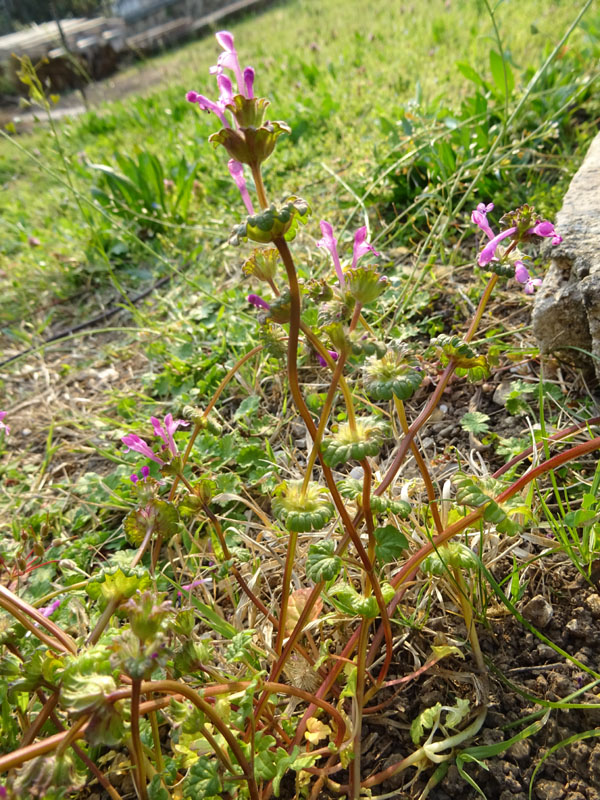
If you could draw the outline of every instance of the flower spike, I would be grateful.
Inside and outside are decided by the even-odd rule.
[[[229,31],[221,31],[216,34],[217,41],[222,48],[224,52],[219,55],[217,62],[217,66],[210,69],[213,74],[220,75],[224,68],[231,69],[236,77],[239,93],[244,95],[244,78],[239,64],[238,55],[234,45],[234,37]]]

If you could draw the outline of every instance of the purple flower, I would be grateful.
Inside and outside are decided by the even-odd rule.
[[[177,447],[174,441],[173,435],[179,426],[186,427],[190,424],[182,420],[174,420],[172,414],[168,413],[164,419],[164,425],[155,417],[150,418],[154,430],[154,434],[161,438],[164,444],[164,448],[168,449],[173,457],[178,457],[178,452]]]
[[[230,159],[228,162],[228,168],[231,175],[239,190],[245,206],[249,215],[253,215],[254,213],[253,205],[249,194],[244,176],[244,169],[242,164],[234,159]]]
[[[323,238],[316,242],[317,247],[324,247],[329,250],[333,260],[335,269],[341,288],[343,289],[345,285],[345,281],[337,249],[337,240],[333,234],[333,229],[330,223],[329,223],[324,220],[320,220],[320,226]]]
[[[354,240],[353,255],[353,259],[351,268],[354,269],[358,260],[368,252],[372,252],[376,256],[381,255],[374,248],[373,246],[366,241],[367,233],[367,229],[365,225],[356,231]]]
[[[515,264],[515,278],[520,284],[524,285],[524,292],[529,295],[534,294],[535,288],[541,286],[542,280],[538,278],[532,278],[525,264],[521,261],[517,261]]]
[[[471,219],[486,235],[490,240],[480,253],[478,259],[478,264],[483,267],[496,258],[496,250],[501,241],[516,234],[514,238],[518,241],[526,237],[534,235],[546,238],[551,238],[553,246],[562,243],[562,237],[557,233],[553,224],[548,221],[537,221],[534,226],[524,232],[519,233],[518,226],[513,226],[495,236],[487,220],[487,215],[495,206],[491,203],[487,205],[480,203],[472,213]],[[528,293],[534,292],[531,286]],[[532,285],[538,285],[533,280]]]
[[[516,261],[515,264],[515,278],[519,283],[524,284],[529,280],[530,274],[528,270],[523,261]]]
[[[217,65],[210,68],[211,74],[221,75],[224,69],[230,69],[234,74],[237,81],[239,93],[249,99],[253,98],[253,90],[254,70],[250,67],[246,67],[242,73],[237,52],[234,45],[234,37],[229,31],[221,31],[216,34],[217,40],[224,52],[220,54],[217,61]]]
[[[145,465],[140,469],[140,475],[135,473],[130,476],[130,480],[135,484],[141,479],[145,482],[149,475],[149,467]]]
[[[249,294],[247,297],[248,302],[257,308],[260,308],[265,310],[270,311],[271,307],[263,298],[256,294]]]
[[[3,421],[7,414],[8,413],[4,411],[0,411],[0,430],[5,430],[7,436],[10,432],[10,427],[3,422]]]
[[[129,434],[126,436],[122,437],[121,441],[127,446],[125,452],[129,452],[129,450],[133,450],[163,466],[165,462],[156,455],[145,441],[135,434]]]
[[[495,257],[496,250],[501,241],[512,235],[518,230],[515,226],[508,229],[493,237],[484,248],[479,255],[478,262],[479,266],[484,266],[491,262]]]
[[[251,67],[246,67],[243,73],[245,92],[246,97],[249,99],[254,99],[253,85],[255,76],[255,70]]]
[[[215,113],[223,125],[229,129],[231,126],[225,116],[225,106],[219,102],[215,102],[194,91],[190,91],[186,94],[186,98],[189,102],[198,104],[199,109]]]
[[[4,798],[7,798],[7,791],[5,787],[1,785],[0,786],[0,799],[4,800]]]
[[[536,235],[547,238],[552,237],[552,245],[556,246],[562,242],[562,237],[556,232],[553,224],[548,221],[538,221],[535,226],[528,230],[527,233]]]
[[[319,362],[322,367],[326,367],[327,363],[325,359],[321,354],[317,353],[317,357]],[[337,352],[333,350],[329,350],[326,352],[328,352],[331,358],[335,361],[337,360],[339,356]]]
[[[471,218],[472,222],[478,226],[486,235],[489,239],[493,239],[494,235],[487,219],[487,214],[493,210],[495,204],[491,203],[485,205],[484,203],[480,203],[472,213]]]
[[[39,609],[40,613],[45,617],[50,617],[60,606],[63,600],[59,598],[54,601],[49,605],[45,607]]]
[[[332,257],[337,277],[342,291],[345,287],[345,280],[340,261],[337,248],[338,240],[334,237],[332,225],[324,220],[321,220],[320,225],[323,236],[323,238],[317,241],[315,245],[328,249]],[[366,240],[367,230],[365,225],[356,231],[354,239],[352,270],[356,265],[357,261],[365,254],[370,251],[377,255],[379,255],[372,246]]]

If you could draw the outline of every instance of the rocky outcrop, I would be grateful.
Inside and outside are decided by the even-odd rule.
[[[563,238],[562,244],[550,249],[551,263],[541,288],[536,296],[533,313],[533,329],[542,353],[552,353],[586,369],[593,369],[600,380],[600,133],[593,142],[583,163],[573,179],[556,219],[556,228]]]

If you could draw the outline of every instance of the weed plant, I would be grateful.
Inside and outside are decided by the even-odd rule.
[[[241,69],[231,33],[216,34],[222,51],[216,66],[217,101],[191,90],[186,100],[216,114],[222,127],[209,137],[217,152],[213,166],[226,176],[222,153],[245,210],[228,238],[233,246],[251,242],[242,270],[258,291],[247,295],[254,330],[252,348],[233,290],[215,300],[215,289],[203,289],[203,304],[191,322],[179,308],[147,351],[157,360],[174,348],[164,373],[147,372],[143,389],[166,403],[141,429],[135,392],[120,397],[116,411],[133,429],[114,431],[130,455],[111,453],[119,468],[103,478],[90,471],[76,486],[84,501],[78,511],[57,502],[36,510],[34,497],[24,500],[27,527],[16,526],[3,554],[2,619],[3,796],[60,798],[76,794],[93,777],[113,800],[123,797],[118,770],[130,772],[134,792],[142,800],[346,796],[356,799],[403,775],[405,790],[425,799],[450,762],[470,784],[469,763],[485,761],[539,730],[550,714],[543,710],[514,736],[496,745],[473,745],[487,718],[491,687],[478,636],[489,591],[521,620],[516,605],[524,591],[518,566],[500,583],[490,567],[502,544],[545,525],[588,580],[598,553],[597,492],[600,470],[589,471],[585,457],[600,448],[588,418],[550,433],[547,417],[554,419],[552,384],[544,380],[538,394],[515,382],[505,404],[509,413],[528,415],[536,398],[541,427],[531,443],[503,442],[511,460],[498,469],[475,470],[473,460],[452,468],[446,481],[419,437],[452,385],[485,382],[499,358],[498,348],[478,339],[494,293],[505,284],[530,296],[541,281],[534,258],[540,241],[559,242],[554,226],[526,202],[509,212],[503,175],[494,160],[530,135],[508,111],[514,89],[509,56],[498,38],[490,62],[494,85],[475,79],[481,114],[490,123],[470,141],[445,121],[445,112],[430,116],[415,135],[443,123],[451,132],[445,146],[417,144],[413,166],[423,185],[406,173],[397,202],[409,203],[413,230],[432,217],[431,238],[443,235],[477,188],[486,202],[472,203],[471,228],[481,240],[475,267],[487,280],[462,334],[437,331],[430,321],[417,337],[400,335],[395,275],[371,242],[367,223],[348,240],[323,219],[318,247],[333,268],[316,275],[300,232],[310,216],[310,203],[296,194],[282,194],[274,149],[294,129],[268,115],[269,101],[254,94],[254,69]],[[75,196],[91,232],[91,244],[115,286],[122,291],[111,235],[167,265],[170,232],[186,225],[201,156],[181,156],[167,172],[157,155],[142,151],[134,157],[119,155],[112,166],[81,165],[98,176],[91,197],[77,189],[67,163],[52,172]],[[444,660],[468,659],[470,682],[465,694],[424,709],[410,724],[413,751],[366,772],[360,753],[365,720],[392,706],[401,690]],[[412,586],[433,587],[463,616],[463,639],[432,644],[412,673],[398,674],[395,656],[400,638],[424,625],[419,602],[406,603]],[[472,410],[462,418],[470,436],[488,436],[487,416]],[[0,448],[7,456],[16,427],[5,410],[0,413]],[[409,160],[395,152],[380,173],[388,177]],[[28,73],[33,99],[49,107],[32,72]],[[189,325],[201,319],[208,341],[199,342]],[[544,126],[528,142],[543,149],[547,140]],[[588,86],[567,87],[563,97],[583,97]],[[409,484],[401,477],[410,455],[416,468]],[[374,190],[370,183],[356,207],[363,213]],[[545,80],[562,41],[538,75]],[[236,380],[246,389],[243,401],[230,390]],[[54,454],[51,431],[45,448],[45,464]],[[579,664],[593,682],[600,677],[590,666]],[[291,421],[289,441],[282,441],[283,422]],[[582,441],[553,452],[575,435]],[[414,278],[403,298],[415,298]],[[5,480],[18,472],[9,460]]]

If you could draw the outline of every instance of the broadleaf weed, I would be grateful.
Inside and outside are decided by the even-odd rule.
[[[186,320],[184,312],[146,351],[164,364],[141,375],[144,407],[163,399],[168,406],[135,433],[136,405],[125,396],[114,405],[129,432],[119,436],[126,450],[111,455],[120,465],[107,477],[88,470],[76,483],[85,511],[79,521],[54,507],[30,520],[2,550],[0,640],[7,653],[0,675],[13,683],[1,689],[2,769],[10,771],[5,796],[58,796],[81,786],[80,758],[114,800],[121,795],[91,756],[101,747],[128,752],[134,790],[140,799],[232,797],[266,800],[294,781],[297,796],[317,797],[323,787],[354,799],[413,767],[416,771],[405,784],[409,789],[423,770],[436,769],[419,796],[424,798],[451,761],[476,789],[463,764],[482,761],[539,729],[540,721],[497,748],[469,747],[486,720],[491,690],[477,632],[485,613],[484,579],[511,612],[527,587],[514,559],[509,577],[499,583],[488,568],[505,542],[531,528],[541,515],[587,578],[598,550],[598,469],[576,509],[559,473],[600,448],[600,437],[592,437],[552,455],[556,442],[586,430],[583,423],[548,435],[545,422],[543,381],[535,399],[535,385],[515,377],[504,400],[509,415],[541,418],[539,439],[503,438],[497,451],[515,461],[496,471],[471,461],[445,485],[421,435],[449,389],[466,379],[480,384],[488,378],[503,348],[475,339],[494,294],[509,278],[531,295],[540,282],[528,250],[542,238],[558,244],[561,235],[525,201],[491,228],[492,198],[506,201],[508,169],[527,172],[531,148],[545,147],[554,135],[545,123],[532,132],[508,111],[516,88],[515,68],[496,28],[497,41],[489,56],[491,81],[465,62],[457,67],[477,87],[452,121],[442,104],[425,119],[417,96],[398,121],[381,120],[401,148],[409,137],[419,156],[383,165],[371,188],[398,177],[396,197],[413,231],[451,213],[456,199],[476,187],[483,198],[470,217],[482,241],[476,265],[488,277],[465,333],[446,332],[441,318],[415,323],[403,341],[395,315],[409,297],[428,314],[433,297],[414,280],[391,274],[361,225],[351,238],[321,219],[321,271],[313,277],[303,229],[309,223],[310,205],[296,194],[269,197],[270,168],[288,133],[294,148],[304,131],[341,111],[335,92],[341,67],[330,62],[326,71],[299,56],[290,63],[310,88],[332,87],[292,105],[292,132],[284,122],[266,119],[268,101],[254,96],[254,68],[241,69],[231,33],[218,32],[217,101],[191,90],[187,100],[215,114],[223,128],[209,140],[227,151],[229,172],[248,214],[235,210],[231,243],[254,246],[243,271],[265,294],[250,293],[244,315],[233,291],[226,306],[212,295]],[[168,265],[170,230],[187,228],[199,161],[173,160],[170,173],[154,153],[140,149],[135,156],[116,155],[119,172],[104,164],[89,214],[101,214],[92,245],[102,253],[115,286],[121,286],[108,254],[115,256],[111,219],[130,245]],[[391,701],[385,690],[416,678],[443,658],[463,657],[470,649],[473,695],[423,709],[412,723],[413,753],[367,775],[360,755],[364,719]],[[419,670],[397,677],[393,671],[397,627],[418,628],[429,613],[428,584],[454,604],[466,625],[458,645],[434,646]],[[565,106],[589,87],[573,89],[556,66],[531,104],[546,103],[546,121],[560,119]],[[490,415],[471,410],[461,417],[462,428],[471,435],[488,434]],[[10,413],[1,411],[0,448],[11,445]],[[420,583],[414,610],[401,608],[411,582]],[[140,125],[153,123],[153,104],[139,104]],[[193,327],[199,322],[219,342],[209,347]],[[114,535],[103,530],[111,513],[123,520]],[[86,122],[91,133],[111,129],[92,116]],[[223,176],[211,180],[232,198],[222,161]],[[55,451],[49,437],[40,481]],[[548,397],[560,410],[561,394],[548,384]],[[539,484],[548,475],[558,511],[550,508],[551,491]],[[446,27],[439,21],[432,36],[442,43]],[[186,106],[179,100],[173,122],[182,121]],[[411,454],[411,480],[401,475]],[[537,458],[528,470],[519,469],[528,456]],[[402,298],[388,298],[400,282]],[[168,743],[159,728],[169,726]]]

